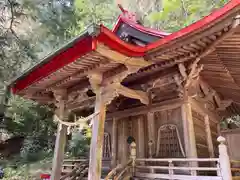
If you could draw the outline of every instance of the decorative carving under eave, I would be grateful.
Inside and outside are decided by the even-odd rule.
[[[118,63],[123,64],[127,66],[143,68],[144,67],[151,65],[152,63],[145,60],[144,59],[143,57],[129,57],[124,55],[120,53],[110,49],[104,45],[102,44],[98,44],[98,48],[95,50],[99,53],[103,56],[104,56],[110,60],[115,62]]]
[[[179,71],[182,77],[183,78],[174,77],[175,80],[180,90],[181,88],[180,93],[185,92],[190,96],[192,97],[196,96],[196,94],[198,86],[198,81],[200,72],[203,70],[203,65],[198,65],[198,63],[200,59],[198,57],[193,63],[189,65],[189,68],[184,67],[186,66],[182,63],[178,64]],[[189,70],[189,72],[188,73],[188,68]]]
[[[206,109],[221,111],[227,110],[225,109],[232,104],[232,100],[223,100],[220,95],[205,82],[200,78],[198,81],[198,85],[196,91],[196,96],[193,98],[202,103],[203,103]]]
[[[139,99],[143,104],[148,104],[149,102],[148,93],[138,90],[134,90],[126,87],[122,85],[118,82],[110,84],[109,85],[104,87],[103,90],[104,94],[103,92],[104,100],[105,98],[109,101],[107,103],[112,100],[120,94],[127,97],[135,99]]]

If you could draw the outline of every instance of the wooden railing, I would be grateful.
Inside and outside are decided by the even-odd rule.
[[[231,169],[233,177],[233,180],[240,180],[240,161],[238,160],[230,160],[231,164]]]
[[[136,177],[142,179],[167,179],[190,180],[232,180],[231,170],[229,157],[227,153],[227,148],[225,144],[225,138],[219,136],[218,140],[219,144],[219,158],[179,158],[163,159],[145,158],[147,159],[141,158],[136,158],[136,144],[133,142],[130,147],[131,147],[130,156],[130,160],[127,165],[123,166],[119,166],[111,171],[105,179],[108,180],[112,179],[119,180],[123,179],[124,175],[128,171],[132,177]],[[208,167],[199,167],[200,162],[204,162],[208,164]],[[183,164],[184,162],[184,166],[179,164]]]
[[[106,177],[105,176],[105,180],[109,180],[113,179],[116,180],[120,180],[128,171],[129,173],[130,167],[131,169],[132,160],[130,160],[124,165],[119,164],[117,167],[110,171]]]
[[[136,171],[135,175],[136,177],[147,178],[157,178],[172,179],[185,180],[189,179],[193,180],[205,180],[209,179],[214,180],[222,180],[221,171],[221,169],[219,165],[219,158],[203,158],[198,158],[194,159],[190,158],[177,158],[175,159],[136,159]],[[191,166],[192,162],[214,162],[216,163],[216,167],[193,167]],[[201,172],[202,171],[208,172],[211,171],[215,172],[216,176],[197,176],[196,174]],[[159,163],[168,164],[168,166],[164,165],[163,166],[159,165],[152,166],[146,165],[137,165],[140,164],[148,164],[152,162],[156,162],[153,164]],[[187,164],[189,164],[189,166],[176,166],[179,162],[183,162]],[[140,173],[144,170],[146,171],[149,170],[149,173]]]
[[[135,142],[132,142],[130,146],[130,160],[124,165],[119,165],[111,171],[108,174],[105,178],[105,180],[119,180],[124,179],[128,176],[131,177],[133,176],[135,172],[134,172],[136,160],[136,146]]]
[[[62,172],[64,175],[59,179],[62,180],[67,180],[65,179],[71,180],[80,179],[84,177],[87,174],[88,170],[88,160],[84,159],[77,159],[73,160],[69,159],[65,159],[62,168]]]
[[[142,178],[162,178],[166,179],[191,180],[231,180],[232,178],[230,163],[229,157],[227,152],[227,148],[225,144],[225,138],[220,137],[217,139],[219,143],[219,158],[185,158],[163,159],[152,159],[154,158],[147,159],[135,159],[135,166],[131,167],[133,168],[134,176]],[[208,162],[208,164],[215,164],[214,167],[198,167],[198,162]],[[211,172],[215,172],[215,175],[209,176],[197,175],[203,172]],[[178,162],[183,162],[188,166],[179,166]],[[161,163],[165,165],[155,165]],[[144,169],[145,173],[141,173]],[[146,172],[148,169],[148,174]],[[153,165],[150,164],[155,164]]]

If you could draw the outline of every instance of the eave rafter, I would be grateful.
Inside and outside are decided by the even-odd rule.
[[[234,18],[234,19],[228,31],[224,31],[216,40],[202,51],[192,62],[192,63],[187,66],[183,63],[179,63],[178,65],[179,73],[181,74],[181,78],[177,77],[174,77],[176,82],[178,85],[181,94],[182,93],[187,93],[189,97],[190,96],[197,98],[199,98],[198,94],[197,93],[201,90],[204,95],[204,97],[200,99],[205,102],[213,101],[216,105],[216,109],[221,111],[226,109],[226,107],[230,106],[232,102],[232,100],[222,100],[216,91],[213,90],[210,86],[206,84],[203,80],[199,79],[200,75],[200,73],[203,69],[204,68],[202,64],[200,64],[201,59],[205,57],[214,51],[217,45],[234,33],[238,28],[240,23],[240,17],[239,15]]]
[[[120,53],[110,49],[102,44],[98,44],[96,51],[107,58],[111,61],[113,61],[117,63],[123,64],[130,67],[142,68],[148,66],[149,66],[154,63],[146,61],[143,57],[129,57],[124,55]]]

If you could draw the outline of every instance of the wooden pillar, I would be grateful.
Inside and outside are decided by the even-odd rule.
[[[207,114],[204,118],[205,122],[205,128],[207,140],[208,149],[209,153],[209,155],[212,159],[214,156],[214,150],[212,138],[211,130],[210,126],[209,117]]]
[[[54,155],[52,169],[51,180],[59,180],[61,176],[62,165],[64,157],[64,153],[66,142],[67,130],[67,126],[59,124],[58,126],[57,135],[55,143],[55,146]],[[64,118],[65,106],[63,98],[59,99],[59,114],[58,114],[60,119],[63,120]]]
[[[190,99],[187,97],[184,102],[182,106],[181,105],[181,109],[183,124],[184,140],[185,148],[185,152],[187,157],[190,158],[197,158],[197,154],[196,143],[194,127],[192,114],[192,110],[190,102]]]
[[[112,149],[112,153],[111,166],[112,168],[116,167],[117,163],[116,160],[117,162],[117,121],[114,117],[113,119],[112,124],[112,139],[111,137],[112,143],[111,141],[112,146],[111,144]]]
[[[147,115],[148,132],[148,142],[152,143],[151,144],[153,154],[156,151],[154,151],[156,146],[156,142],[155,133],[156,135],[155,127],[156,129],[155,125],[154,114],[153,112],[148,112]]]
[[[137,121],[138,125],[137,129],[138,131],[138,145],[137,143],[138,149],[137,147],[138,157],[141,158],[145,158],[145,135],[144,131],[145,133],[144,126],[144,116],[139,116],[138,119],[138,123]]]
[[[127,142],[128,130],[128,121],[126,119],[122,119],[122,128],[121,139],[120,143],[121,153],[121,157],[120,161],[122,165],[123,164],[127,163],[128,159],[129,149]]]
[[[90,152],[89,171],[88,174],[88,180],[100,180],[102,167],[102,151],[103,147],[104,129],[106,113],[106,106],[103,100],[102,93],[101,95],[100,89],[97,89],[97,91],[95,91],[96,95],[95,110],[95,112],[99,112],[99,114],[93,118],[92,133]]]

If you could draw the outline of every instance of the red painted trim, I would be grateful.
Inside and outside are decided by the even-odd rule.
[[[101,32],[97,38],[98,41],[105,44],[106,45],[115,50],[128,56],[143,56],[145,52],[145,48],[144,47],[140,47],[129,44],[125,42],[120,39],[111,31],[105,27],[103,26],[101,26]]]
[[[114,27],[113,30],[114,33],[116,33],[116,32],[121,24],[121,23],[125,23],[129,25],[135,29],[136,29],[144,33],[150,34],[151,35],[160,37],[164,37],[168,35],[170,35],[170,33],[165,33],[167,32],[160,31],[153,29],[145,27],[141,25],[137,24],[133,21],[130,20],[126,18],[122,15],[120,15],[117,20],[117,22]]]
[[[119,15],[117,21],[114,26],[112,31],[113,31],[115,34],[120,25],[122,21],[121,19],[121,15]]]
[[[233,9],[240,5],[240,0],[233,0],[229,2],[225,5],[225,6],[217,10],[209,15],[198,21],[182,29],[181,30],[171,34],[172,35],[166,36],[166,37],[159,40],[154,43],[150,44],[146,47],[148,49],[146,50],[151,50],[170,42],[184,36],[196,31],[205,27],[211,23],[219,19]]]
[[[121,21],[124,22],[134,28],[144,33],[146,33],[154,36],[163,37],[170,35],[170,33],[165,33],[167,32],[160,31],[150,28],[145,27],[132,21],[127,19],[128,18],[122,17],[121,16]]]
[[[29,74],[25,77],[16,82],[16,83],[12,89],[13,93],[17,93],[32,84],[46,77],[50,74],[60,69],[66,65],[74,61],[83,55],[92,50],[92,38],[93,37],[89,36],[75,43],[73,47],[67,49],[67,50],[60,53],[54,57],[47,63],[43,65]]]

